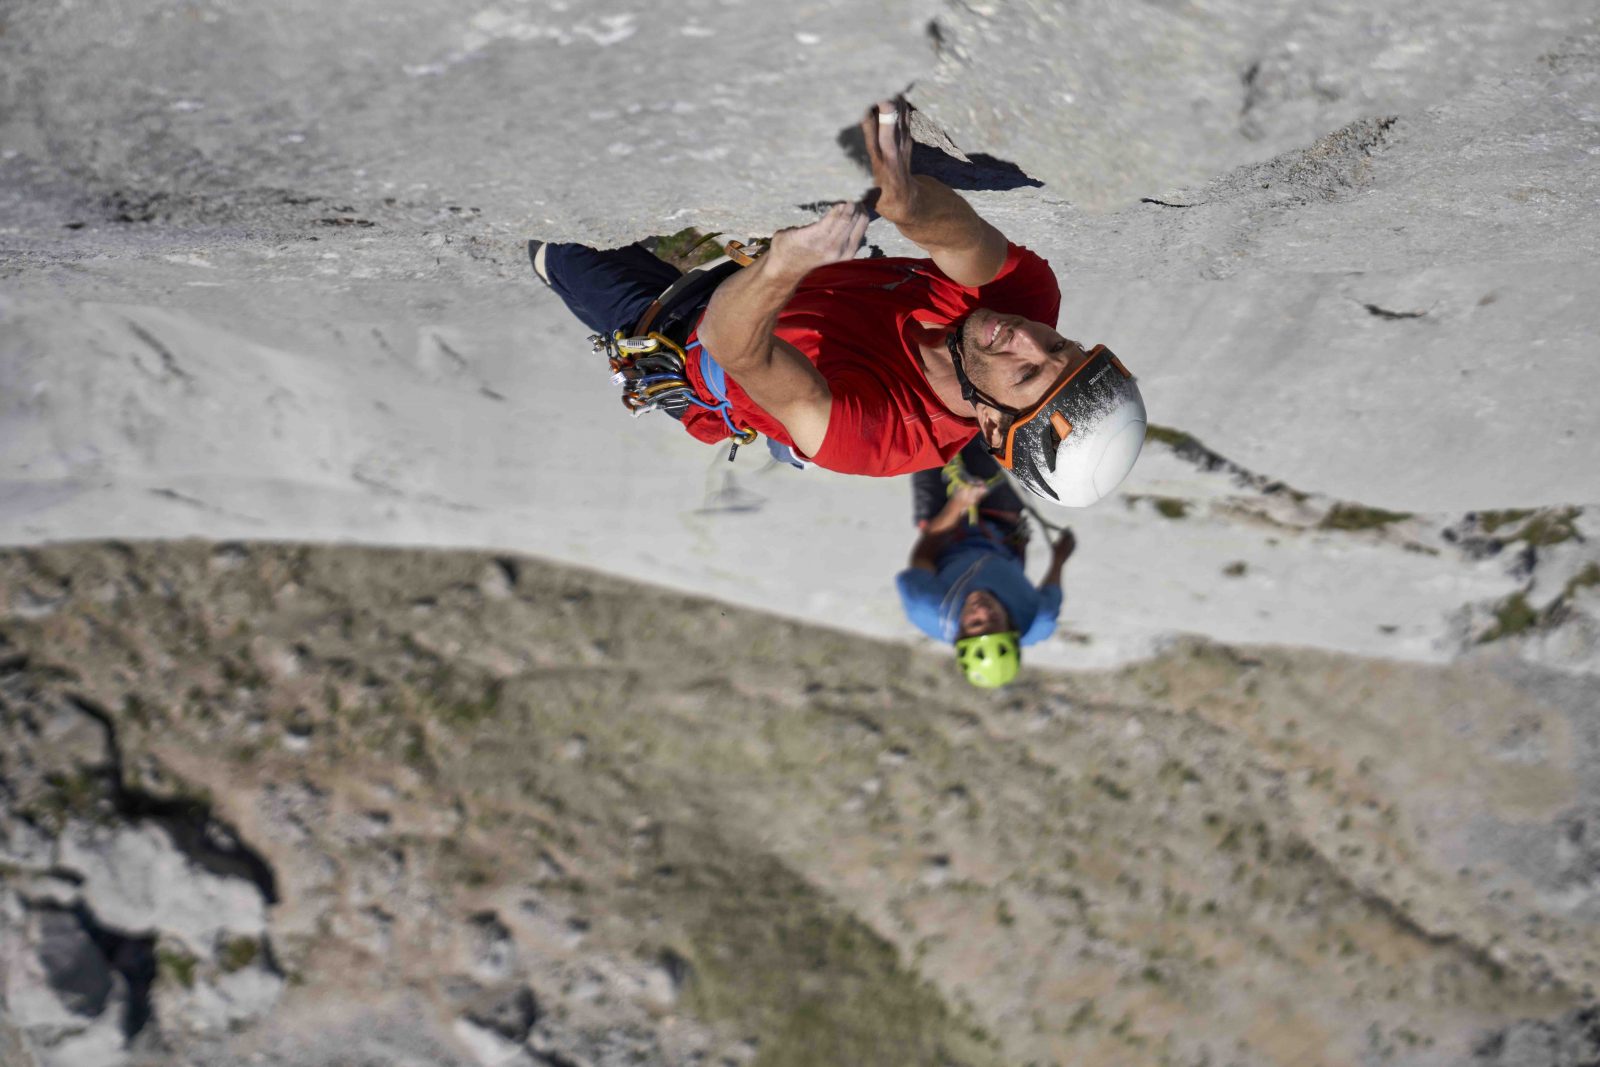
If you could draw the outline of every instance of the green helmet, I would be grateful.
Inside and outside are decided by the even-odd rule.
[[[1012,631],[979,635],[957,640],[955,645],[958,661],[968,681],[979,688],[996,688],[1006,685],[1014,679],[1020,667],[1020,647],[1017,632]]]

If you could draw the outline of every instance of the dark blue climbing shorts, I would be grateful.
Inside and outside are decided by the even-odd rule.
[[[680,272],[638,244],[616,249],[601,250],[574,243],[548,243],[545,255],[545,266],[551,287],[573,313],[594,332],[609,334],[616,330],[631,331],[650,303],[679,278]],[[538,246],[530,242],[530,259]]]

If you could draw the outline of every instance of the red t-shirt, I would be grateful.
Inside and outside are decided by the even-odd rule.
[[[1056,325],[1060,302],[1059,285],[1046,260],[1014,243],[996,279],[981,288],[964,287],[945,276],[931,259],[889,258],[854,260],[822,267],[807,275],[780,315],[775,333],[807,355],[827,382],[832,394],[830,421],[823,444],[811,461],[841,473],[892,476],[941,466],[976,434],[976,422],[949,412],[924,377],[916,337],[928,327],[941,328],[980,307]],[[725,382],[735,425],[750,427],[788,446],[793,443],[783,425],[753,402],[730,376]],[[682,421],[696,438],[714,443],[728,438],[727,425],[717,412],[691,407]],[[691,353],[687,378],[702,398],[713,398],[701,377],[698,359]]]

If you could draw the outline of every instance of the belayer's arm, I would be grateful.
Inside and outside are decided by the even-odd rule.
[[[755,403],[783,424],[797,450],[814,456],[823,445],[831,415],[832,397],[827,383],[802,352],[774,335],[778,317],[805,275],[818,266],[851,258],[860,243],[868,221],[865,211],[854,205],[837,205],[813,225],[778,232],[767,254],[716,288],[697,335],[724,370]]]
[[[1076,549],[1076,538],[1070,529],[1063,529],[1051,549],[1051,562],[1046,574],[1039,584],[1040,591],[1053,587],[1060,588],[1062,572],[1067,561]]]
[[[975,506],[987,492],[987,486],[975,485],[961,488],[951,495],[939,513],[928,522],[912,549],[907,568],[932,572],[937,572],[937,559],[942,551],[962,528],[971,507]]]
[[[967,201],[948,186],[929,176],[910,174],[911,140],[909,129],[909,106],[902,101],[883,102],[870,109],[861,125],[879,194],[875,207],[879,214],[895,224],[906,238],[927,252],[944,274],[961,285],[977,288],[995,279],[1008,255],[1008,240],[998,229],[980,217]]]
[[[941,551],[951,539],[952,531],[948,530],[935,532],[930,528],[925,530],[914,545],[908,561],[908,569],[937,572],[936,562]]]

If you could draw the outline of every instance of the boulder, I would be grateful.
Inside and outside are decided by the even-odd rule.
[[[267,901],[259,887],[247,879],[216,874],[199,866],[175,844],[171,835],[158,823],[147,821],[131,825],[101,826],[77,822],[70,824],[60,839],[59,864],[83,876],[82,897],[105,924],[121,930],[147,933],[157,931],[181,941],[196,955],[204,953],[224,934],[259,936],[265,930]]]
[[[129,965],[134,954],[121,952],[123,939],[98,937],[93,921],[82,909],[71,911],[53,906],[33,909],[12,894],[0,907],[0,997],[16,1040],[29,1042],[41,1067],[112,1067],[122,1062],[129,1037],[147,1018],[143,990],[135,988],[120,968]]]
[[[491,991],[480,995],[464,1014],[464,1018],[475,1025],[488,1030],[511,1042],[519,1044],[525,1041],[540,1016],[539,1006],[532,990],[525,986]]]

